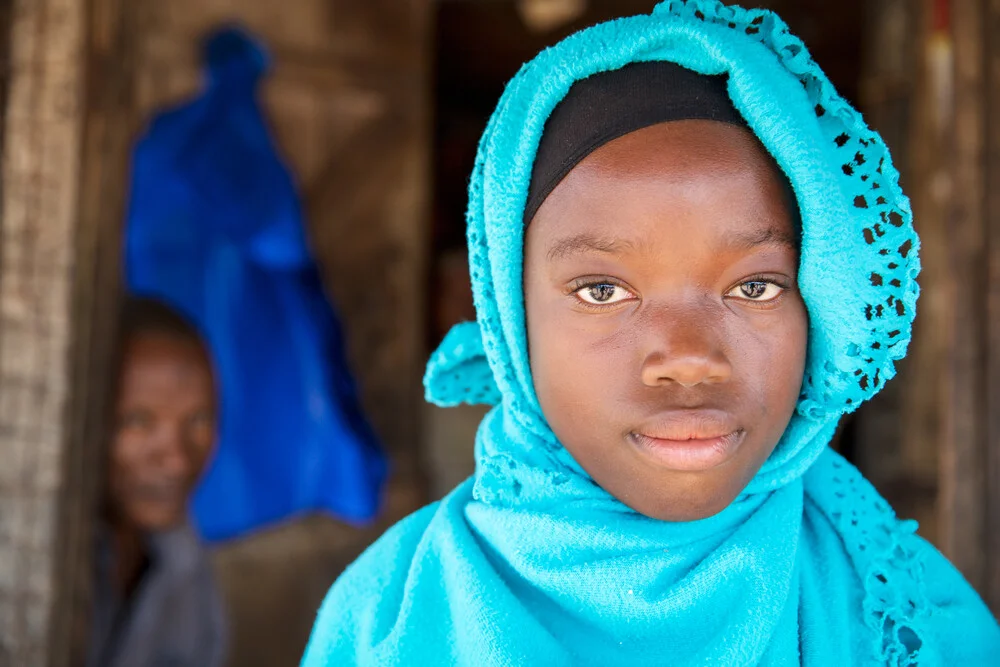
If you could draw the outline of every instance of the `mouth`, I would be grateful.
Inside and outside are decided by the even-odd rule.
[[[158,504],[175,504],[179,502],[183,499],[185,490],[182,484],[169,483],[165,484],[144,484],[133,487],[132,492],[134,497],[143,502]]]
[[[734,424],[732,418],[718,410],[680,410],[661,415],[656,419],[628,433],[627,438],[636,448],[660,466],[678,471],[691,472],[706,471],[721,465],[733,456],[745,439],[746,431]]]

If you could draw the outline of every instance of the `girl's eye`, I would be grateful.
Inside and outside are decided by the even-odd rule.
[[[765,280],[751,280],[742,283],[733,288],[726,296],[739,298],[757,302],[765,302],[773,300],[782,294],[785,288],[773,282]]]
[[[595,305],[608,305],[620,302],[634,297],[634,295],[622,287],[609,283],[598,283],[582,287],[575,292],[576,296],[581,300],[588,304]]]

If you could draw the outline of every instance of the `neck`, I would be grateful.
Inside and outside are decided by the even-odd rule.
[[[148,554],[143,534],[138,528],[126,522],[118,521],[111,523],[112,571],[112,580],[116,588],[124,598],[130,597],[138,585],[148,560]]]

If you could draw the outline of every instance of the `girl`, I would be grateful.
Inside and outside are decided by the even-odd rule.
[[[478,431],[476,474],[439,503],[426,507],[390,530],[337,581],[324,604],[303,664],[309,667],[332,665],[986,665],[999,655],[1000,630],[981,600],[949,563],[894,513],[857,471],[827,447],[839,419],[880,389],[905,351],[917,295],[917,243],[907,202],[883,142],[839,95],[778,17],[706,0],[669,0],[651,13],[592,27],[543,52],[511,81],[482,139],[470,190],[468,238],[478,320],[454,329],[430,361],[425,381],[429,399],[446,406],[464,401],[496,404]]]

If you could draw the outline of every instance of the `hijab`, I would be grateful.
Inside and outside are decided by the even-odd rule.
[[[443,499],[396,524],[339,578],[322,608],[302,665],[776,665],[902,665],[987,664],[1000,648],[1000,630],[985,605],[949,562],[915,533],[916,524],[900,520],[860,473],[828,447],[839,419],[882,388],[906,350],[917,296],[918,246],[910,209],[883,141],[837,93],[802,44],[773,13],[724,5],[714,0],[667,0],[646,15],[620,19],[585,29],[538,55],[510,81],[484,133],[470,185],[468,239],[477,321],[456,326],[431,358],[425,379],[428,399],[440,405],[493,404],[476,437],[476,474]],[[783,170],[795,194],[802,226],[799,283],[810,317],[806,373],[797,409],[776,449],[737,499],[718,515],[692,522],[662,522],[634,512],[598,486],[556,439],[539,407],[528,364],[522,274],[524,222],[534,168],[547,121],[576,82],[597,74],[648,61],[669,61],[700,75],[723,76],[733,106]]]
[[[530,223],[545,199],[570,171],[591,153],[612,140],[651,125],[680,120],[709,120],[746,128],[746,122],[733,105],[726,89],[726,76],[708,76],[696,73],[669,61],[632,62],[618,69],[595,73],[574,83],[547,120],[536,152],[524,215],[525,224]]]

